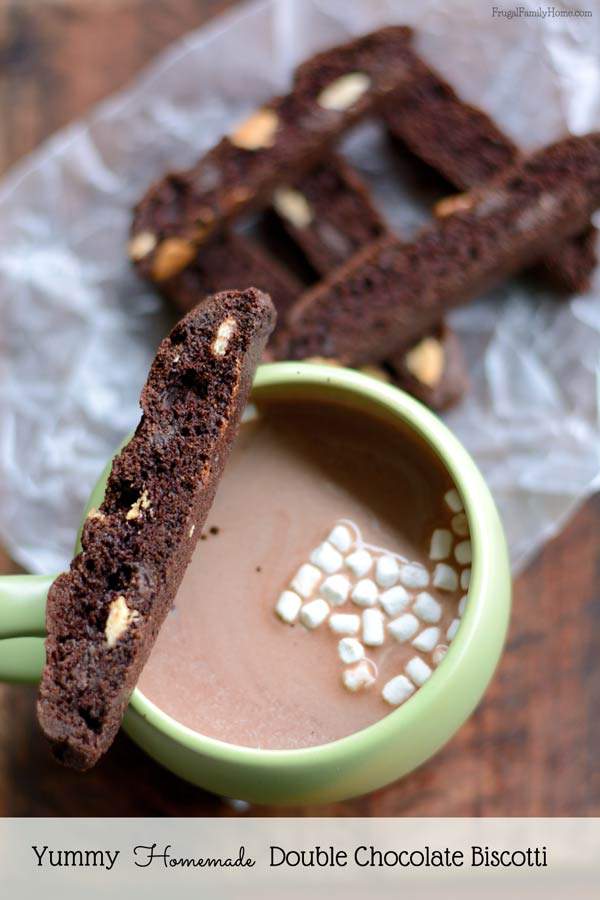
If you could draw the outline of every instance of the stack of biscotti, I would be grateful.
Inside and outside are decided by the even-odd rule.
[[[290,94],[273,99],[255,112],[232,133],[224,138],[188,171],[168,175],[152,187],[136,208],[129,251],[141,274],[158,283],[172,277],[192,262],[198,249],[212,235],[243,213],[269,205],[275,189],[309,170],[322,159],[334,142],[353,125],[367,116],[383,112],[386,99],[411,81],[414,59],[410,45],[411,31],[403,27],[389,27],[318,55],[298,68]]]
[[[82,533],[82,552],[72,561],[70,570],[56,579],[48,595],[46,662],[39,693],[38,718],[58,760],[81,770],[91,767],[113,742],[131,693],[174,598],[211,505],[251,387],[253,374],[274,324],[275,312],[268,296],[252,289],[240,293],[233,291],[210,297],[180,322],[160,346],[141,396],[143,415],[132,439],[114,460],[102,505],[88,514]]]
[[[518,161],[520,153],[513,141],[502,132],[487,114],[460,99],[452,87],[419,59],[413,81],[388,104],[384,118],[390,133],[414,154],[441,175],[456,189],[467,190],[483,183]],[[588,223],[582,232],[567,239],[543,256],[540,263],[558,287],[570,293],[586,289],[597,262],[595,251],[596,229]],[[461,206],[462,197],[450,196],[437,205],[435,213],[443,217]]]
[[[309,323],[305,311],[324,295],[336,306],[330,287],[343,282],[366,259],[375,261],[361,288],[364,304],[371,305],[379,261],[388,257],[379,250],[397,245],[355,171],[332,151],[332,145],[354,124],[366,116],[379,117],[396,139],[461,190],[484,183],[523,163],[517,148],[484,113],[461,101],[452,88],[418,58],[411,46],[411,32],[405,27],[386,28],[313,57],[297,69],[289,95],[271,100],[209,152],[188,172],[168,175],[148,192],[136,209],[129,251],[141,274],[153,281],[178,309],[187,310],[205,291],[251,282],[272,292],[280,313],[275,354],[294,354],[297,358],[332,357],[339,341],[298,335]],[[440,409],[459,398],[467,383],[461,346],[444,321],[444,311],[459,300],[451,298],[438,304],[439,315],[418,316],[430,325],[391,330],[398,340],[392,347],[389,336],[367,355],[369,363],[378,362],[384,373],[432,406]],[[561,242],[549,239],[489,282],[542,260],[556,282],[575,290],[585,285],[594,266],[593,231],[587,221]],[[280,226],[319,282],[307,290],[289,270],[230,227],[241,214],[258,208],[274,211]],[[473,202],[470,193],[445,198],[434,210],[439,219],[458,213]],[[346,312],[341,308],[328,314],[328,328],[344,328]],[[387,272],[389,293],[406,291],[398,273]],[[465,277],[463,295],[465,300],[481,289]],[[376,321],[367,308],[355,322]],[[356,350],[356,366],[368,360]]]
[[[365,246],[391,233],[385,221],[372,202],[367,188],[354,169],[338,156],[332,156],[292,185],[279,188],[274,194],[273,205],[283,228],[301,249],[319,277],[323,279],[349,260]],[[375,371],[369,366],[369,372],[397,384],[434,409],[443,410],[460,401],[468,385],[466,363],[459,339],[444,322],[414,344],[400,348]]]
[[[151,191],[138,208],[129,251],[144,272],[160,284],[161,291],[181,312],[190,308],[205,292],[251,283],[269,291],[274,298],[282,322],[293,299],[301,292],[301,287],[285,269],[247,238],[227,230],[208,238],[185,269],[171,273],[179,268],[181,244],[166,236],[166,247],[157,253],[157,236],[169,235],[157,225],[173,222],[185,191],[180,175],[166,178],[160,191],[163,202],[157,213],[155,191]],[[338,157],[330,157],[299,178],[294,186],[283,185],[272,193],[271,202],[289,233],[319,277],[327,274],[365,244],[387,233],[387,226],[371,202],[366,189],[355,172]],[[401,63],[414,60],[408,45],[408,29],[388,29],[320,55],[301,66],[295,77],[293,96],[315,95],[312,116],[337,117],[339,134],[366,112],[381,111],[380,101],[383,90],[374,91],[374,71],[387,92],[388,85],[403,75],[393,54],[401,46]],[[450,336],[447,329],[438,330],[449,340],[430,339],[437,345],[437,358],[443,358],[441,386],[418,381],[418,370],[406,377],[404,364],[386,367],[387,374],[417,395],[439,409],[458,398],[465,383],[464,366],[457,340]],[[229,151],[240,155],[247,172],[270,147],[239,147],[234,151],[224,145],[244,143],[250,129],[256,128],[257,118],[253,117],[213,151],[222,162]],[[199,171],[197,166],[189,176],[194,182]],[[409,358],[421,361],[421,354],[412,354]],[[358,101],[364,102],[363,111],[357,108]],[[148,255],[154,260],[149,268]]]
[[[428,226],[408,245],[388,236],[370,245],[296,302],[276,343],[275,355],[281,358],[331,357],[351,366],[378,361],[429,332],[449,309],[465,302],[539,259],[545,252],[582,230],[600,202],[600,132],[577,138],[568,138],[521,160],[464,197],[460,209]]]

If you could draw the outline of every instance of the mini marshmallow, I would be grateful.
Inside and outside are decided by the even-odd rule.
[[[301,598],[295,592],[288,590],[284,590],[280,595],[275,608],[276,613],[282,621],[291,624],[295,622],[298,616],[302,602]]]
[[[363,643],[368,646],[380,646],[384,643],[385,637],[383,613],[377,609],[365,609],[362,615],[362,627]]]
[[[386,683],[382,690],[382,697],[390,706],[398,706],[407,699],[414,692],[415,688],[411,681],[405,675],[398,675]]]
[[[383,588],[391,588],[398,580],[400,572],[399,566],[395,558],[390,555],[383,555],[377,560],[375,578],[378,585]]]
[[[440,621],[442,614],[442,608],[440,604],[432,595],[427,592],[420,592],[417,596],[412,609],[416,616],[427,623],[434,624]]]
[[[354,539],[350,531],[346,526],[340,524],[335,526],[327,538],[328,542],[341,552],[345,553],[349,550],[353,543]]]
[[[326,620],[329,614],[329,606],[323,598],[318,598],[307,603],[301,608],[299,616],[302,624],[307,628],[312,630],[316,628]]]
[[[415,589],[428,586],[429,580],[429,574],[426,568],[418,563],[407,563],[401,567],[400,574],[400,580],[405,587]]]
[[[440,629],[434,626],[425,629],[416,636],[412,642],[412,646],[419,651],[427,653],[432,651],[438,642],[440,634]]]
[[[362,577],[368,573],[372,566],[373,562],[371,555],[364,549],[360,549],[346,557],[345,564],[353,573],[357,577]]]
[[[410,678],[416,685],[421,686],[428,680],[432,673],[432,669],[419,657],[414,657],[405,665],[405,671]]]
[[[321,595],[333,606],[342,606],[346,601],[350,592],[351,584],[347,577],[341,574],[336,574],[327,577],[321,586],[320,591]]]
[[[360,617],[356,614],[343,614],[338,613],[330,615],[329,624],[330,628],[335,634],[350,635],[357,635],[360,629]]]
[[[461,537],[466,537],[469,532],[468,521],[465,512],[460,512],[452,517],[451,526],[455,534]]]
[[[432,657],[433,661],[436,666],[440,664],[444,658],[448,650],[447,645],[441,644],[436,646],[433,652]]]
[[[457,632],[460,625],[460,619],[455,618],[451,623],[447,630],[446,635],[448,641],[452,641],[456,635]]]
[[[360,641],[352,637],[343,637],[338,644],[338,654],[342,662],[346,664],[350,664],[356,662],[365,657],[365,651],[363,646]]]
[[[366,660],[363,660],[356,665],[345,670],[342,675],[343,684],[349,691],[354,692],[365,689],[375,684],[376,678],[372,670],[372,668]]]
[[[419,623],[417,618],[409,612],[388,623],[387,629],[394,638],[401,643],[409,640],[415,635],[419,628]]]
[[[459,602],[458,609],[458,613],[459,617],[462,617],[464,613],[466,606],[467,599],[467,595],[463,595],[460,600]]]
[[[446,529],[434,529],[431,539],[429,557],[433,560],[441,560],[445,559],[449,556],[453,540],[451,532]]]
[[[341,567],[343,563],[343,559],[341,555],[329,542],[325,541],[313,551],[309,561],[329,575],[338,571]]]
[[[456,570],[450,566],[444,563],[438,563],[434,571],[433,584],[435,587],[445,591],[452,592],[457,590],[458,586],[458,576]]]
[[[303,564],[300,568],[291,583],[291,588],[302,597],[306,598],[310,597],[321,580],[322,574],[320,570],[314,566],[309,564]]]
[[[357,605],[363,607],[372,607],[377,604],[378,594],[378,589],[375,583],[369,579],[361,579],[356,584],[352,592],[351,597],[352,601]]]
[[[470,568],[466,568],[461,572],[460,581],[460,585],[463,590],[468,590],[470,584],[471,570]]]
[[[381,594],[379,599],[383,608],[388,615],[394,616],[406,609],[411,602],[411,598],[409,594],[403,586],[397,585]]]
[[[462,500],[457,490],[453,488],[444,495],[444,499],[449,508],[455,513],[459,513],[463,511],[464,507],[463,506]]]
[[[467,565],[471,563],[472,559],[472,553],[471,542],[467,539],[456,544],[454,551],[454,555],[457,562],[461,565]]]

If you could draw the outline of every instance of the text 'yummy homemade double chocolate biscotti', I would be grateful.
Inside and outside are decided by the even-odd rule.
[[[319,161],[335,141],[356,122],[382,109],[387,97],[411,81],[414,58],[410,45],[411,29],[394,25],[316,55],[297,69],[291,93],[271,100],[220,142],[187,171],[168,175],[152,187],[136,208],[129,247],[130,256],[144,277],[159,283],[175,275],[193,260],[197,249],[214,232],[225,226],[242,212],[269,204],[274,188],[306,172]]]
[[[268,296],[254,289],[221,293],[209,298],[183,319],[160,345],[141,396],[142,418],[132,439],[114,460],[101,507],[89,513],[82,532],[82,551],[71,563],[70,570],[56,579],[48,595],[46,661],[38,701],[38,719],[58,760],[82,771],[92,766],[111,744],[117,732],[129,698],[179,586],[206,517],[250,391],[253,375],[274,325],[275,311]]]
[[[382,360],[430,331],[451,308],[466,301],[528,265],[569,236],[581,231],[600,202],[600,132],[585,136],[565,139],[528,157],[465,197],[461,209],[426,228],[410,244],[401,244],[396,238],[384,238],[367,248],[298,300],[288,315],[285,328],[273,349],[277,358],[299,359],[328,356],[350,366]]]

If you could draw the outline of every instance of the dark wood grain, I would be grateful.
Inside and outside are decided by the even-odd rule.
[[[489,816],[600,815],[600,496],[587,503],[560,537],[550,544],[516,584],[513,619],[507,648],[494,682],[476,713],[442,752],[413,775],[364,799],[324,807],[292,810],[254,809],[254,814],[375,815],[484,815]],[[84,113],[91,104],[122,85],[167,44],[230,4],[207,0],[58,0],[51,2],[0,0],[0,167],[2,171],[62,125]],[[96,769],[83,776],[59,768],[50,757],[34,720],[34,689],[0,686],[0,815],[235,815],[220,799],[192,787],[159,768],[123,735]],[[17,570],[0,550],[0,572]]]

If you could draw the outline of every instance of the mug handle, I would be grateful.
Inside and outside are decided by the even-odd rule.
[[[47,593],[56,576],[16,575],[12,576],[0,576],[0,681],[33,683],[39,679],[44,660],[44,642],[39,639],[45,637],[45,612]]]

